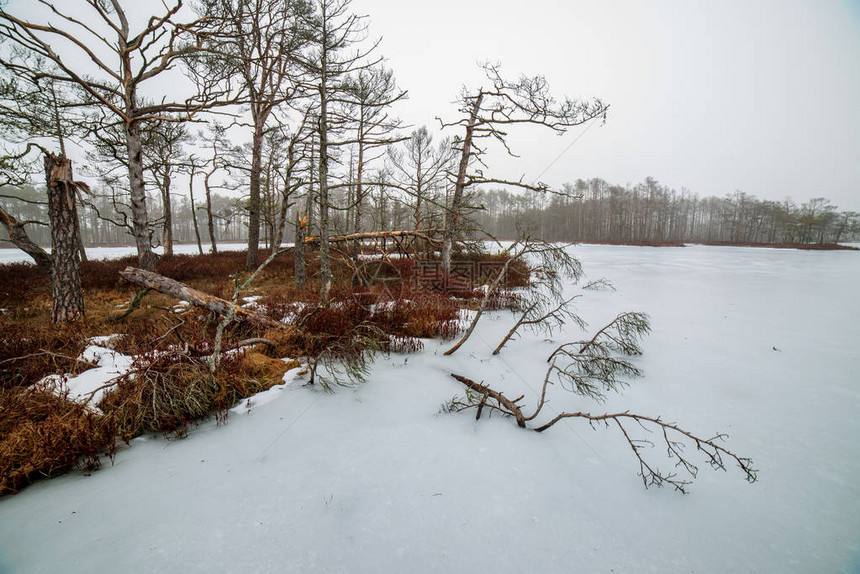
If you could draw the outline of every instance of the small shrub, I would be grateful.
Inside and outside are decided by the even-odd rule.
[[[136,358],[130,373],[121,378],[114,388],[107,392],[98,407],[111,419],[119,436],[125,441],[147,432],[159,432],[169,437],[185,437],[189,426],[213,414],[221,421],[225,420],[227,410],[242,399],[280,383],[283,372],[296,365],[280,362],[283,366],[275,365],[275,361],[257,353],[241,353],[223,357],[213,378],[206,360],[181,353],[150,353]]]

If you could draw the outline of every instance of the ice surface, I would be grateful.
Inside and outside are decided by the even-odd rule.
[[[533,405],[549,352],[559,343],[582,337],[573,326],[547,340],[527,333],[492,358],[490,352],[515,320],[509,312],[487,313],[472,338],[452,357],[441,356],[448,344],[426,340],[423,353],[379,359],[367,384],[327,395],[294,382],[237,406],[225,427],[205,422],[185,440],[139,439],[91,477],[78,472],[28,487],[21,494],[0,499],[0,572],[542,572],[797,572],[859,572],[860,556],[860,254],[721,247],[658,248],[585,246],[573,248],[591,278],[608,277],[619,291],[586,292],[577,307],[595,330],[626,309],[649,312],[654,328],[637,363],[647,375],[602,406],[553,390],[549,410],[633,411],[663,416],[699,433],[729,432],[728,447],[755,460],[761,480],[750,486],[733,467],[725,473],[702,468],[689,496],[643,487],[629,449],[615,430],[596,430],[571,419],[542,434],[526,432],[501,417],[476,422],[470,414],[438,415],[439,405],[464,390],[448,373],[485,381]],[[649,453],[666,468],[661,451]]]
[[[136,254],[136,248],[132,246],[121,246],[117,247],[86,247],[87,254],[90,259],[112,259],[124,257]],[[0,248],[0,264],[19,262],[33,263],[32,258],[18,248],[5,248]],[[196,244],[174,244],[174,254],[198,254],[198,249]],[[247,248],[247,243],[225,243],[217,244],[219,251],[243,250]],[[204,253],[209,253],[210,243],[202,243]],[[160,255],[164,251],[160,247],[153,250]],[[46,249],[50,252],[50,248]]]

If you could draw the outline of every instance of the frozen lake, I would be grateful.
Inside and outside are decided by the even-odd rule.
[[[86,249],[89,259],[112,259],[136,254],[136,248],[132,246],[121,246],[119,247],[90,247]],[[22,251],[16,248],[5,248],[0,248],[0,264],[19,262],[32,262],[31,258]],[[174,252],[178,254],[198,254],[197,244],[174,244]],[[247,248],[247,243],[218,243],[218,250],[241,250]],[[211,244],[207,242],[202,244],[204,253],[208,252]],[[161,255],[163,251],[160,247],[154,250]]]
[[[551,337],[525,335],[494,358],[489,353],[514,321],[507,311],[487,315],[467,344],[453,357],[440,356],[448,345],[426,340],[424,353],[379,358],[366,385],[326,395],[294,383],[231,415],[227,426],[204,423],[185,440],[139,439],[93,476],[74,473],[29,487],[19,495],[0,499],[0,572],[441,572],[697,572],[858,573],[860,563],[860,253],[717,247],[653,248],[592,246],[573,247],[590,278],[607,277],[616,284],[617,292],[586,292],[577,308],[595,330],[624,310],[649,312],[653,329],[638,364],[647,374],[602,405],[552,389],[549,409],[600,412],[627,410],[664,417],[700,434],[729,433],[728,448],[755,461],[760,481],[748,485],[735,468],[716,473],[703,464],[689,495],[642,487],[636,462],[616,430],[596,429],[572,419],[541,434],[519,430],[512,421],[497,417],[476,422],[473,414],[439,415],[439,405],[464,390],[448,374],[452,372],[485,382],[533,406],[549,352],[562,342],[583,338],[573,326]],[[667,464],[659,449],[648,454],[664,468]]]

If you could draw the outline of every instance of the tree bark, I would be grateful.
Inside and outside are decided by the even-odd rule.
[[[294,163],[294,146],[292,141],[288,149],[288,162],[279,210],[277,221],[277,229],[274,235],[273,249],[279,249],[286,233],[287,217],[289,202],[289,198],[291,194],[291,186]]]
[[[203,255],[202,243],[200,233],[199,226],[196,215],[196,209],[193,191],[193,184],[195,172],[192,170],[189,175],[189,192],[191,212],[193,226],[199,254]]]
[[[364,117],[365,111],[363,106],[362,106],[358,132],[358,154],[356,170],[356,187],[354,213],[354,222],[353,233],[361,233],[362,204],[364,195],[363,184],[364,158],[364,148],[365,144],[363,135],[365,121]],[[358,242],[354,247],[354,256],[358,256]]]
[[[151,271],[156,269],[156,257],[151,247],[149,233],[149,221],[146,204],[146,194],[143,176],[142,146],[140,136],[140,126],[138,121],[132,121],[126,124],[126,139],[129,163],[128,165],[131,203],[133,234],[138,254],[138,261],[141,268]]]
[[[323,303],[327,302],[332,285],[332,279],[330,263],[329,240],[329,200],[328,177],[328,161],[327,90],[327,63],[325,47],[323,48],[321,65],[322,73],[319,89],[320,103],[319,134],[320,138],[319,147],[319,200],[320,212],[319,219],[320,235],[320,301]]]
[[[251,271],[258,266],[258,255],[260,235],[261,187],[263,128],[265,117],[261,118],[257,117],[255,121],[255,128],[252,140],[252,158],[250,176],[249,203],[249,217],[248,250],[245,271]]]
[[[77,254],[79,243],[77,223],[76,194],[76,187],[72,179],[71,161],[65,157],[45,153],[44,162],[47,185],[52,242],[52,269],[51,276],[53,304],[52,309],[52,322],[56,324],[73,322],[82,319],[84,315],[84,305],[80,274],[80,266]]]
[[[306,258],[305,235],[305,228],[302,219],[301,210],[297,204],[296,209],[295,234],[294,269],[294,279],[296,288],[301,288],[305,286],[306,280]]]
[[[171,177],[169,172],[170,166],[166,162],[164,175],[162,183],[163,223],[163,233],[162,242],[165,256],[173,256],[173,237],[172,214],[172,204],[170,196]]]
[[[520,428],[527,428],[525,422],[525,418],[520,408],[512,401],[499,392],[485,385],[476,382],[463,376],[451,373],[451,376],[462,383],[469,388],[486,397],[491,397],[506,409],[515,417],[517,424]]]
[[[210,242],[210,248],[213,255],[218,253],[215,235],[214,224],[212,209],[211,192],[209,180],[213,172],[210,172],[205,175],[204,182],[204,186],[206,199],[207,221],[207,225]]]
[[[6,229],[12,242],[33,258],[39,268],[43,270],[50,279],[52,287],[52,321],[57,324],[80,320],[84,314],[84,305],[81,285],[79,261],[77,255],[79,244],[77,229],[76,190],[77,186],[72,180],[71,161],[64,157],[46,153],[44,159],[53,249],[53,253],[49,254],[29,238],[22,224],[0,207],[0,222]]]

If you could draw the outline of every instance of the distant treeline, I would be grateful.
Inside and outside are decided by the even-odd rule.
[[[701,198],[686,190],[678,191],[668,188],[649,178],[634,186],[611,185],[600,178],[565,184],[562,194],[513,193],[500,189],[480,190],[470,197],[472,226],[500,239],[515,239],[520,227],[531,226],[535,235],[551,241],[573,241],[606,243],[828,244],[860,240],[860,212],[842,212],[826,198],[813,198],[799,206],[788,200],[780,202],[760,199],[742,192],[720,197]],[[131,244],[130,223],[126,208],[107,195],[93,194],[79,210],[82,236],[86,245]],[[413,225],[408,197],[393,187],[382,192],[377,188],[367,194],[367,211],[363,214],[361,228],[368,231],[407,228]],[[248,221],[247,202],[213,193],[212,198],[214,233],[218,241],[247,241]],[[18,203],[19,217],[24,220],[47,221],[47,207],[44,201],[44,192],[32,187],[15,189],[13,194],[26,200]],[[174,206],[173,223],[176,242],[195,242],[189,198],[178,193]],[[425,225],[440,225],[446,197],[439,191],[435,206],[429,206],[424,213]],[[349,215],[337,211],[331,218],[332,230],[343,233],[350,232]],[[41,245],[50,245],[50,232],[48,226],[33,226],[28,233]],[[265,204],[263,211],[263,241],[268,244],[274,219]],[[153,241],[160,237],[156,230],[163,216],[158,201],[152,200]],[[196,207],[198,224],[202,228],[206,219],[206,209],[198,203]],[[0,239],[7,238],[0,228]]]
[[[741,191],[726,196],[701,198],[686,190],[679,191],[663,186],[651,177],[634,186],[611,185],[600,178],[564,185],[565,194],[525,195],[499,190],[483,191],[476,200],[486,208],[477,215],[479,226],[499,238],[515,238],[518,225],[530,225],[536,235],[549,240],[624,243],[669,243],[674,242],[752,244],[824,244],[857,240],[860,235],[860,212],[841,212],[827,199],[819,197],[798,205],[789,200],[779,202],[759,199]]]

